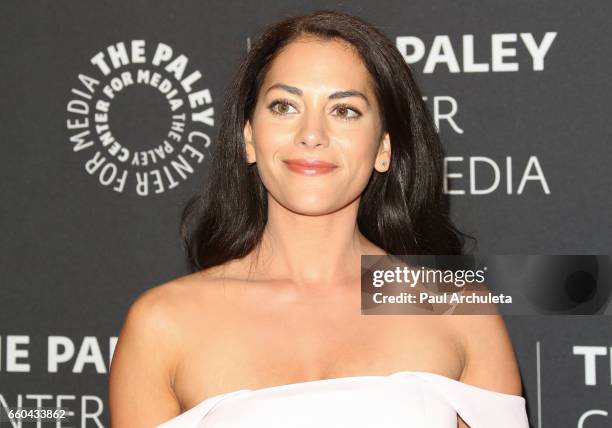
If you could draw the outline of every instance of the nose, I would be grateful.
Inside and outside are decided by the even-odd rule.
[[[324,121],[316,114],[311,114],[305,113],[301,116],[303,121],[299,130],[296,136],[295,142],[301,149],[312,149],[317,148],[319,149],[327,146],[329,142],[327,133],[325,129]]]

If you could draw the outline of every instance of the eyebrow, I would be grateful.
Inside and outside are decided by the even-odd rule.
[[[362,98],[368,105],[370,104],[368,98],[362,92],[355,90],[347,90],[345,91],[338,91],[333,93],[329,95],[328,99],[338,99],[355,96]],[[281,83],[276,83],[267,89],[266,93],[275,88],[279,88],[296,95],[301,96],[303,95],[303,91],[296,87]]]

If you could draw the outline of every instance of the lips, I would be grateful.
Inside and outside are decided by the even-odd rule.
[[[338,166],[334,164],[320,160],[296,159],[287,159],[283,161],[291,171],[307,175],[315,175],[328,173],[333,171]]]

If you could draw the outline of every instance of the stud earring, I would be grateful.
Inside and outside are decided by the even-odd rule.
[[[386,161],[382,160],[381,163],[382,166],[385,166],[386,165]]]

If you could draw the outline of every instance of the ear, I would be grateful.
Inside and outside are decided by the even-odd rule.
[[[390,167],[391,157],[391,146],[390,137],[388,133],[384,133],[381,139],[378,150],[377,156],[376,156],[374,168],[381,173],[387,172]]]
[[[256,163],[255,147],[253,141],[253,135],[251,123],[248,119],[245,124],[243,132],[247,159],[248,164]]]

